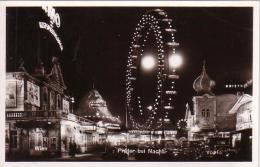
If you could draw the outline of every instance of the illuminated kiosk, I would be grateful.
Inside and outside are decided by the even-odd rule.
[[[208,138],[217,137],[223,138],[230,139],[230,133],[235,130],[236,126],[236,114],[230,114],[229,111],[235,104],[239,98],[239,96],[235,94],[230,94],[214,95],[212,90],[215,85],[215,81],[211,80],[206,71],[205,64],[204,62],[203,68],[201,73],[195,80],[193,84],[193,89],[197,92],[197,96],[193,96],[192,110],[188,105],[187,109],[185,118],[187,119],[188,141],[206,141]]]
[[[98,132],[95,137],[99,144],[106,144],[106,142],[110,143],[112,145],[118,145],[122,143],[124,139],[124,137],[119,133],[121,130],[121,122],[119,118],[120,117],[114,117],[109,110],[106,102],[97,90],[93,88],[93,89],[88,92],[82,99],[79,105],[79,109],[78,111],[79,115],[92,121],[97,125],[97,132]]]
[[[7,160],[13,160],[21,158],[25,155],[26,160],[30,160],[30,156],[44,155],[45,156],[53,156],[68,155],[70,148],[70,143],[75,141],[77,145],[79,153],[87,151],[89,146],[93,145],[95,142],[92,137],[96,132],[96,125],[94,122],[82,117],[80,117],[72,113],[72,98],[64,93],[66,87],[64,83],[59,62],[57,58],[53,58],[52,68],[48,75],[45,73],[44,66],[41,64],[36,68],[33,76],[25,71],[15,72],[7,72],[6,77],[6,122],[5,126],[6,136],[6,156]],[[24,67],[20,67],[20,69],[25,69]]]

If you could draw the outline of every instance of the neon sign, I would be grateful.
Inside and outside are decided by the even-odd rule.
[[[61,50],[61,51],[63,50],[63,46],[61,41],[56,32],[54,29],[54,24],[57,28],[61,28],[60,27],[61,22],[60,17],[58,13],[57,14],[54,8],[50,6],[43,6],[42,8],[49,18],[50,19],[50,23],[49,24],[44,22],[39,22],[39,27],[42,29],[44,29],[48,31],[53,35]]]
[[[60,17],[58,13],[56,13],[55,9],[53,7],[47,6],[43,6],[42,8],[50,19],[51,26],[53,29],[53,24],[55,24],[58,29],[60,26]]]

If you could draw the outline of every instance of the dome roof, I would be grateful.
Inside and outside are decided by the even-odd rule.
[[[193,84],[193,87],[195,91],[199,94],[213,94],[212,91],[212,89],[215,85],[215,81],[211,80],[211,79],[206,72],[205,63],[204,61],[203,66],[202,73],[196,78]]]

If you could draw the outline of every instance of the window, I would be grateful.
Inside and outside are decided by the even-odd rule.
[[[205,117],[205,109],[202,109],[202,117]]]
[[[210,117],[210,112],[207,112],[207,117]]]

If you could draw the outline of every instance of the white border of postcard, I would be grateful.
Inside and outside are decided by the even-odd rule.
[[[259,120],[259,45],[259,1],[1,1],[0,4],[0,86],[0,109],[1,113],[0,118],[0,166],[11,167],[40,167],[44,166],[53,167],[51,166],[60,167],[76,167],[87,166],[96,167],[100,166],[113,167],[121,167],[123,166],[128,167],[158,166],[173,167],[171,166],[192,167],[198,166],[203,167],[211,166],[210,167],[228,166],[231,167],[237,166],[242,167],[257,167],[259,158],[259,144],[258,146],[259,138],[258,134]],[[89,162],[5,162],[5,139],[4,135],[5,131],[5,104],[4,100],[5,90],[5,69],[6,56],[5,51],[6,45],[5,41],[6,33],[6,7],[17,7],[42,6],[44,5],[74,7],[78,6],[93,7],[105,6],[108,7],[120,7],[127,6],[136,7],[147,6],[154,7],[152,6],[169,7],[253,7],[253,106],[254,110],[253,115],[253,153],[252,162],[130,162]]]

